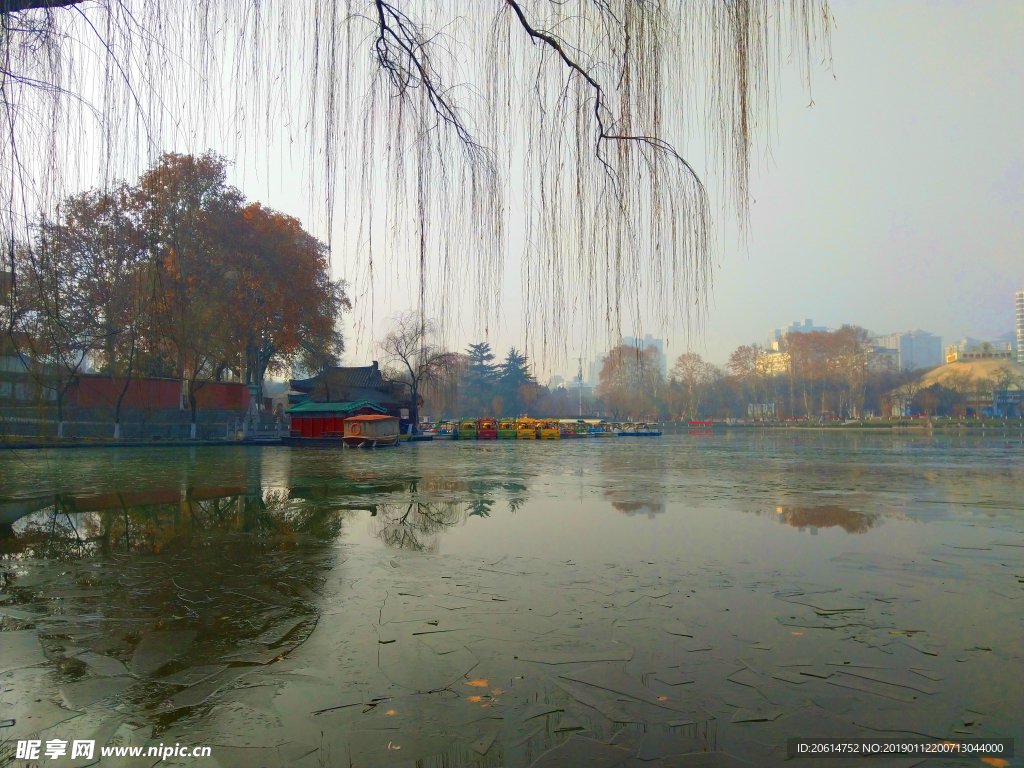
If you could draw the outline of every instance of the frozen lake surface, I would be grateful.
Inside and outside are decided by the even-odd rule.
[[[212,759],[170,758],[161,764],[244,766],[679,766],[782,765],[791,736],[1015,737],[1024,736],[1024,447],[1019,439],[776,433],[566,441],[437,442],[375,452],[280,448],[0,451],[0,517],[3,521],[0,656],[0,739],[95,739],[98,745],[211,745]],[[153,758],[107,758],[108,765],[152,765]],[[873,766],[920,764],[913,759],[863,761]],[[934,765],[981,765],[976,757]]]

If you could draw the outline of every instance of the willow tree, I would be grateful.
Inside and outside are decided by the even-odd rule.
[[[581,318],[615,333],[624,321],[652,309],[662,321],[700,319],[715,264],[713,211],[746,222],[750,155],[765,126],[781,63],[792,61],[809,90],[812,67],[828,57],[830,17],[826,0],[170,0],[0,0],[0,98],[6,146],[0,162],[1,231],[10,252],[37,210],[48,210],[73,186],[117,179],[148,164],[165,148],[199,153],[210,146],[228,154],[282,147],[272,162],[299,169],[331,241],[336,263],[353,283],[357,300],[383,281],[406,279],[423,312],[449,317],[452,301],[470,299],[485,328],[497,318],[503,262],[511,244],[520,252],[530,344],[561,346],[568,322]],[[688,135],[700,140],[699,163],[685,152]],[[722,197],[708,193],[704,173],[721,180]]]

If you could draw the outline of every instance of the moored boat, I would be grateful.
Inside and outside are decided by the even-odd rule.
[[[528,439],[532,440],[537,438],[537,422],[533,419],[525,417],[516,421],[517,439]]]
[[[517,429],[515,420],[511,419],[501,419],[498,425],[497,434],[498,439],[517,439]]]
[[[554,420],[544,420],[537,425],[537,435],[538,439],[561,439],[561,431],[558,421]]]
[[[477,439],[477,422],[474,420],[463,420],[459,422],[457,430],[457,440],[473,440]]]
[[[560,435],[562,439],[574,439],[588,436],[585,423],[581,420],[562,420],[559,424]]]
[[[497,439],[498,435],[498,424],[495,419],[486,417],[477,420],[476,424],[477,428],[477,439],[488,440]]]
[[[373,448],[398,445],[400,440],[400,432],[399,419],[393,416],[381,415],[363,415],[347,418],[344,422],[344,434],[341,441],[347,446]]]
[[[662,433],[656,424],[652,424],[641,422],[625,425],[623,429],[618,433],[620,437],[657,437],[662,435]]]

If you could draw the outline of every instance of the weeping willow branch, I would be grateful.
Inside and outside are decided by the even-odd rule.
[[[440,320],[442,336],[464,324],[467,307],[484,333],[502,320],[504,263],[511,248],[521,264],[527,351],[537,360],[564,352],[571,327],[589,329],[596,344],[646,324],[698,329],[706,309],[716,257],[713,199],[745,229],[749,202],[749,159],[770,115],[769,104],[782,64],[793,64],[809,92],[811,70],[827,60],[831,19],[825,0],[124,0],[0,0],[0,117],[6,148],[0,155],[0,249],[7,260],[41,215],[51,215],[69,192],[136,176],[165,150],[201,154],[211,147],[265,173],[297,174],[314,215],[308,225],[331,244],[334,269],[352,285],[357,335],[369,336],[380,295],[399,296]],[[685,144],[693,135],[705,145],[696,157]]]
[[[528,22],[519,4],[514,0],[506,0],[507,4],[511,7],[523,28],[531,38],[542,41],[555,50],[567,67],[583,78],[594,91],[593,114],[598,127],[598,141],[631,141],[646,144],[659,151],[668,153],[685,167],[699,183],[699,177],[687,161],[679,155],[673,146],[657,136],[635,135],[626,135],[610,133],[606,127],[602,115],[602,110],[607,110],[604,90],[598,82],[573,59],[567,55],[560,40],[549,33],[537,30]],[[603,161],[598,144],[596,155]]]

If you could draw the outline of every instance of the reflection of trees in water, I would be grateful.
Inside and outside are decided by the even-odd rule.
[[[527,485],[516,480],[462,479],[447,477],[424,476],[408,484],[409,499],[400,501],[363,499],[359,505],[347,504],[347,508],[370,509],[372,514],[371,531],[389,548],[431,552],[437,552],[440,537],[444,531],[463,524],[471,517],[489,518],[502,491],[508,495],[509,511],[516,512],[526,501]],[[436,499],[437,495],[450,497],[445,499]]]
[[[290,499],[286,491],[223,494],[208,488],[178,491],[178,502],[115,507],[118,496],[57,496],[50,508],[17,521],[0,544],[6,557],[18,561],[17,567],[3,571],[4,591],[21,618],[5,618],[5,629],[36,629],[49,658],[59,658],[72,637],[76,645],[130,664],[144,638],[171,638],[165,630],[182,630],[190,636],[186,652],[169,654],[151,674],[158,679],[194,667],[229,664],[267,664],[283,657],[314,630],[325,571],[337,563],[336,553],[324,544],[338,534],[345,512]],[[126,718],[162,726],[180,715],[161,711],[164,704],[184,683],[134,687],[135,693],[120,703]],[[89,674],[82,663],[61,667],[75,681]],[[144,501],[143,493],[122,496],[122,501]]]
[[[876,513],[861,512],[834,505],[822,505],[820,506],[776,507],[774,511],[766,510],[752,510],[756,515],[774,518],[779,522],[799,529],[839,527],[851,534],[864,533],[882,522],[882,516]]]
[[[605,488],[603,494],[615,510],[629,517],[645,515],[651,520],[658,514],[665,512],[667,491],[662,479],[665,474],[664,457],[658,453],[643,456],[642,465],[628,467],[631,471],[623,477],[624,467],[620,458],[605,457],[602,461],[602,474],[613,484]]]
[[[385,503],[376,505],[371,523],[374,534],[389,548],[417,551],[437,552],[439,534],[448,529],[465,522],[468,510],[468,504],[453,502],[428,502],[410,501],[406,503]]]
[[[641,501],[612,501],[612,506],[619,512],[631,517],[642,514],[646,514],[648,518],[654,518],[655,515],[665,511],[665,502]]]
[[[234,493],[223,493],[229,489],[189,488],[177,492],[117,493],[91,496],[56,494],[49,509],[33,513],[11,528],[0,542],[0,553],[25,559],[74,559],[94,554],[106,556],[116,553],[158,553],[167,549],[188,549],[199,538],[229,533],[275,534],[308,534],[320,539],[332,539],[340,533],[343,525],[343,513],[326,505],[292,500],[287,492],[273,490],[262,493],[246,493],[241,489],[231,489]],[[180,497],[172,502],[166,502],[168,495]],[[157,500],[165,503],[144,503]]]
[[[471,500],[467,503],[468,507],[467,516],[489,517],[491,508],[495,504],[494,500],[480,497]]]

